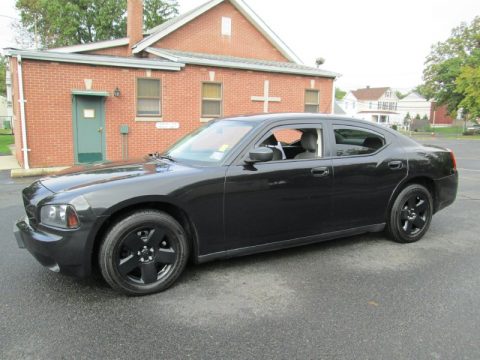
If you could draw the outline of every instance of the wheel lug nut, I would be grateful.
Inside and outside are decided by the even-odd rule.
[[[144,258],[143,257],[139,260],[142,262],[144,262]]]
[[[154,248],[152,248],[154,247],[150,248],[150,252],[154,252]]]
[[[153,260],[153,257],[151,256],[149,256],[149,260]]]
[[[140,257],[141,253],[140,250],[139,252],[138,250],[137,255],[139,255]]]
[[[166,246],[166,241],[162,241],[161,245],[164,246]]]

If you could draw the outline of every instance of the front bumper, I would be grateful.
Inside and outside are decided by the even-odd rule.
[[[64,231],[35,229],[31,226],[27,217],[18,220],[14,225],[13,231],[19,248],[26,248],[35,258],[39,263],[53,271],[75,276],[82,277],[87,276],[90,271],[90,263],[85,261],[87,236],[80,230],[66,230]]]

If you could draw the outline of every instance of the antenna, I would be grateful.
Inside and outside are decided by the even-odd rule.
[[[323,65],[325,63],[325,59],[322,57],[317,57],[315,61],[317,68],[321,65]]]

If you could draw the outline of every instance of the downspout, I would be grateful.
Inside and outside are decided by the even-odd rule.
[[[30,169],[29,164],[28,152],[29,150],[27,144],[26,124],[25,111],[25,104],[23,84],[22,63],[21,55],[17,55],[17,70],[19,90],[19,98],[21,119],[22,141],[22,149],[21,149],[23,153],[24,167],[26,170]]]
[[[331,114],[334,114],[335,112],[335,84],[336,78],[335,76],[332,80],[332,95],[331,110]]]

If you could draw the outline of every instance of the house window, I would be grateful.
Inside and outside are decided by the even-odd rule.
[[[141,78],[137,80],[137,116],[161,116],[161,81],[158,79],[145,79]]]
[[[219,117],[222,115],[222,83],[203,82],[202,85],[202,109],[201,114],[202,118],[206,118]]]
[[[319,91],[317,90],[305,90],[305,106],[304,108],[305,112],[315,113],[319,112]]]
[[[222,17],[221,24],[221,34],[224,36],[231,36],[232,25],[232,21],[230,17]]]

